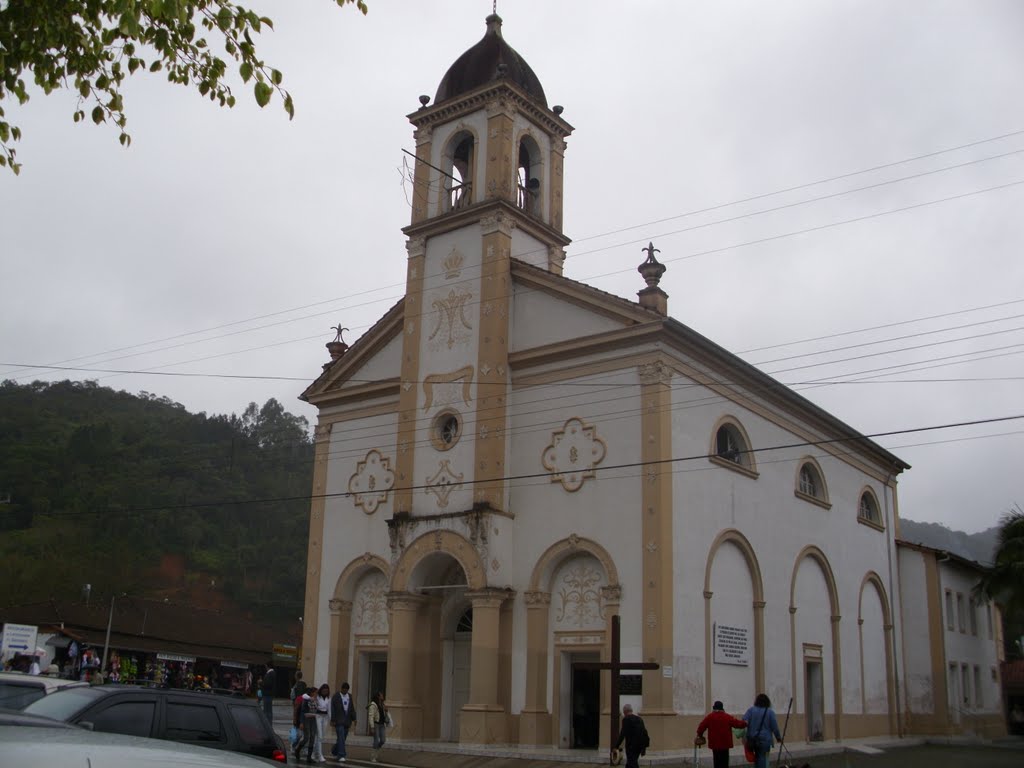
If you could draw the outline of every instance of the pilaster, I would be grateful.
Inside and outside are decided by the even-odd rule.
[[[475,458],[476,486],[474,502],[489,504],[494,509],[503,510],[505,505],[506,445],[506,417],[508,377],[508,330],[510,314],[510,255],[513,220],[499,210],[481,220],[482,244],[482,270],[480,286],[479,318],[478,383],[477,388]]]
[[[517,191],[512,183],[515,176],[515,164],[518,160],[513,141],[514,109],[503,96],[499,95],[487,104],[487,126],[485,176],[485,199],[503,199],[515,205]]]
[[[520,719],[520,744],[539,745],[551,745],[551,715],[547,707],[548,636],[551,594],[539,591],[529,591],[524,594],[527,617],[526,681],[525,700]]]
[[[332,690],[340,690],[341,683],[347,680],[349,661],[351,628],[352,602],[339,599],[333,599],[329,601],[330,619],[330,648],[333,649],[328,658],[328,667],[327,680]]]
[[[426,602],[425,598],[405,592],[391,592],[387,595],[390,623],[390,631],[388,661],[388,684],[387,699],[388,705],[394,712],[395,726],[393,739],[415,740],[422,738],[422,706],[416,696],[415,683],[416,679],[415,660],[419,640],[417,629],[419,610]]]
[[[622,584],[613,584],[601,588],[602,605],[605,612],[605,640],[601,652],[601,662],[606,663],[611,661],[611,646],[613,634],[612,628],[613,616],[620,613],[620,609],[622,598]],[[601,682],[601,727],[599,727],[599,752],[608,752],[612,746],[609,742],[609,731],[606,725],[611,712],[611,705],[610,686]]]
[[[396,474],[394,497],[394,515],[411,512],[413,504],[413,480],[416,438],[418,385],[420,378],[420,353],[421,331],[424,319],[422,306],[426,248],[424,238],[410,238],[406,246],[408,255],[401,371],[402,384],[399,396],[399,419],[397,431]]]
[[[320,579],[322,564],[325,506],[325,493],[332,424],[317,424],[314,433],[315,446],[312,494],[307,555],[306,588],[304,606],[301,667],[311,676],[316,674],[315,664],[320,605]]]
[[[506,713],[499,701],[499,673],[500,614],[502,603],[513,595],[509,590],[486,589],[465,593],[473,608],[473,630],[472,635],[469,703],[462,709],[460,719],[460,743],[486,744],[505,743],[507,730]]]
[[[682,736],[674,723],[672,666],[674,659],[673,624],[673,497],[671,413],[671,369],[660,359],[640,366],[642,415],[641,419],[642,439],[641,459],[643,463],[642,490],[642,520],[643,632],[642,637],[643,661],[660,663],[661,669],[643,672],[643,715],[653,743],[665,749],[682,747]]]

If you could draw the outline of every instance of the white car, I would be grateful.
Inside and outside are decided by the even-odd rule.
[[[0,708],[17,709],[23,709],[33,702],[56,691],[68,688],[88,685],[88,683],[41,675],[30,675],[18,672],[0,672]]]
[[[11,726],[0,724],[0,763],[4,766],[26,766],[41,765],[65,768],[265,768],[270,761],[235,753],[153,739],[90,731],[73,727]]]

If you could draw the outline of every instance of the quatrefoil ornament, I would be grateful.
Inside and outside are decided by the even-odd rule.
[[[542,455],[543,466],[551,473],[551,481],[561,483],[566,491],[574,492],[580,489],[586,479],[595,476],[595,467],[603,461],[607,452],[606,442],[596,433],[596,427],[587,425],[576,417],[568,419],[562,430],[553,433],[551,442],[545,449]]]

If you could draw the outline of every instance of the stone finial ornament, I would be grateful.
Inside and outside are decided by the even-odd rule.
[[[659,286],[660,280],[668,268],[654,257],[661,250],[654,248],[652,241],[647,247],[640,250],[647,252],[647,259],[636,268],[645,281],[647,287],[638,292],[639,303],[644,307],[652,310],[662,315],[667,315],[667,301],[668,295]]]
[[[341,326],[340,323],[336,326],[331,327],[331,331],[335,331],[336,335],[334,340],[325,345],[330,354],[331,362],[335,361],[342,357],[350,346],[343,340],[343,333],[349,329]]]

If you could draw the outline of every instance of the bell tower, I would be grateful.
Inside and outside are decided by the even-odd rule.
[[[457,59],[441,80],[432,106],[428,97],[421,97],[422,107],[408,116],[415,129],[416,152],[411,224],[405,228],[408,256],[397,455],[396,519],[507,510],[506,464],[509,331],[512,320],[512,259],[560,274],[568,240],[562,232],[562,175],[565,140],[573,128],[560,117],[561,107],[549,108],[541,83],[524,59],[504,41],[500,16],[488,16],[485,36]]]

